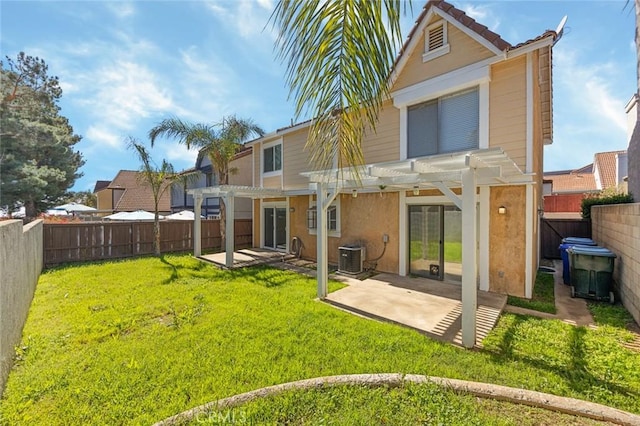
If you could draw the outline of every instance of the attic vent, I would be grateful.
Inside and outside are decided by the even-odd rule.
[[[442,20],[429,26],[425,31],[425,47],[423,55],[423,63],[443,55],[449,53],[450,49],[447,37],[447,22]]]
[[[444,24],[439,25],[430,29],[428,33],[428,47],[427,51],[433,51],[439,48],[444,46]]]

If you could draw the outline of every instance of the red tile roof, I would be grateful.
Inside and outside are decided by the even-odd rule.
[[[114,211],[132,211],[139,210],[154,211],[153,193],[150,186],[142,180],[140,171],[122,170],[121,169],[108,187],[111,190],[124,189],[124,192],[113,208]],[[170,211],[170,190],[166,190],[161,197],[158,208],[160,212]]]
[[[550,175],[545,175],[543,180],[552,182],[552,193],[556,194],[559,193],[568,193],[591,192],[597,191],[594,175],[590,173],[577,173],[571,172],[566,174]]]

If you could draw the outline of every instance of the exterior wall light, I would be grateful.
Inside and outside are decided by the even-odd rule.
[[[507,210],[505,206],[500,206],[498,209],[498,213],[501,215],[507,214],[506,213]]]
[[[414,186],[413,189],[413,194],[414,196],[418,196],[420,192],[420,190],[418,186]]]
[[[353,189],[352,192],[352,196],[353,198],[357,198],[358,194],[357,189]]]

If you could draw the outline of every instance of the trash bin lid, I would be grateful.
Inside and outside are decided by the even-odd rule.
[[[590,246],[596,246],[596,244],[593,240],[589,238],[575,237],[567,237],[562,240],[562,243],[569,244],[574,244]]]
[[[593,256],[608,257],[616,258],[617,256],[612,252],[608,249],[603,247],[595,246],[576,245],[569,248],[568,252],[572,254],[589,255]]]

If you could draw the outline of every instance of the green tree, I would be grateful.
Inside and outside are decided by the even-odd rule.
[[[128,147],[134,151],[142,163],[139,176],[142,181],[141,183],[149,186],[151,190],[154,204],[154,255],[161,256],[160,247],[159,202],[164,193],[171,187],[173,183],[187,179],[195,178],[199,175],[198,171],[182,173],[175,173],[173,166],[165,160],[157,167],[146,147],[135,139],[130,137],[128,143]]]
[[[6,56],[6,62],[0,61],[1,94],[0,101],[0,205],[11,210],[24,204],[27,217],[35,217],[39,211],[43,210],[58,202],[81,175],[78,170],[84,163],[81,154],[72,149],[82,138],[75,134],[67,119],[60,115],[60,109],[57,103],[63,94],[57,77],[48,75],[48,67],[44,60],[21,53],[14,60]]]
[[[200,149],[210,160],[217,176],[218,185],[225,185],[229,183],[229,175],[238,171],[230,168],[231,161],[240,148],[242,143],[247,141],[251,136],[262,136],[265,132],[250,119],[244,119],[233,116],[225,117],[220,122],[212,125],[208,124],[187,122],[175,117],[166,119],[161,122],[148,132],[152,147],[159,137],[177,138],[179,144],[184,144],[188,149],[195,148]],[[224,247],[226,235],[226,208],[223,200],[221,200],[220,208],[221,212],[221,232],[222,246]]]
[[[286,79],[295,100],[296,118],[308,113],[313,119],[307,143],[314,166],[321,169],[331,169],[337,159],[338,167],[360,165],[364,161],[361,145],[363,134],[367,128],[375,130],[382,101],[388,96],[390,71],[401,40],[400,15],[402,0],[336,0],[328,1],[310,0],[306,1],[280,0],[271,18],[280,33],[277,42],[278,57],[287,63]]]

